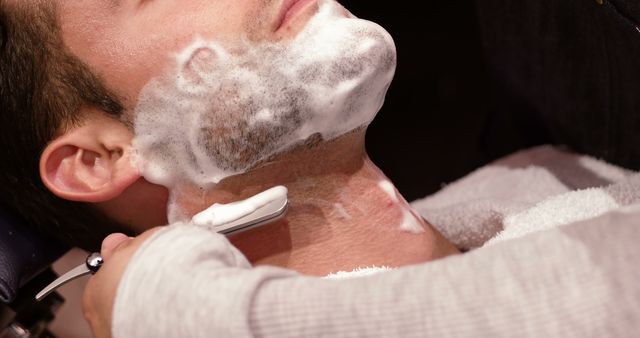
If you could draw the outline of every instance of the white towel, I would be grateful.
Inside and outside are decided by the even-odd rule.
[[[450,184],[434,195],[412,202],[412,206],[448,239],[461,249],[471,249],[497,241],[519,237],[532,232],[596,217],[614,209],[640,202],[640,174],[587,156],[574,154],[551,146],[541,146],[513,154],[489,164]]]

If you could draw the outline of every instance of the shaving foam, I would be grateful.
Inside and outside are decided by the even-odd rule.
[[[422,233],[425,231],[421,221],[422,217],[417,214],[413,209],[399,193],[390,181],[383,180],[378,183],[379,188],[385,192],[391,200],[394,203],[399,206],[402,214],[402,220],[399,228],[403,231],[418,234]]]
[[[395,72],[396,52],[392,38],[383,28],[369,21],[344,16],[343,8],[333,0],[320,0],[318,12],[294,39],[274,43],[241,41],[231,46],[199,38],[175,56],[176,68],[161,77],[153,79],[142,91],[134,114],[135,147],[137,154],[137,163],[144,177],[151,182],[173,188],[186,181],[206,189],[226,177],[248,171],[259,163],[298,146],[310,137],[320,135],[323,140],[330,140],[370,123],[382,105],[386,92]]]

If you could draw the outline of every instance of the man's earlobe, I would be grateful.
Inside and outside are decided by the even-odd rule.
[[[131,185],[140,178],[139,172],[131,160],[131,133],[122,123],[106,117],[97,117],[86,120],[82,125],[74,127],[49,144],[45,149],[40,160],[40,174],[43,182],[52,193],[67,200],[89,202],[102,202],[110,200],[118,196]]]

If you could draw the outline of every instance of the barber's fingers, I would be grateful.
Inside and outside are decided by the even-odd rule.
[[[101,254],[104,260],[106,261],[110,259],[115,249],[123,243],[133,239],[124,234],[120,233],[115,233],[108,236],[103,240],[101,250]]]

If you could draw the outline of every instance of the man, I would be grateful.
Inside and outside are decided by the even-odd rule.
[[[291,246],[295,248],[297,244],[301,244],[302,250],[298,250],[303,254],[296,254],[294,249],[291,254],[291,259],[287,258],[288,253],[283,254],[282,246],[279,242],[274,245],[268,245],[266,250],[262,250],[265,254],[251,258],[256,262],[276,263],[286,261],[287,265],[295,268],[296,265],[303,266],[312,266],[311,270],[305,272],[319,274],[326,274],[329,270],[329,265],[336,266],[341,269],[351,269],[365,264],[398,266],[404,264],[411,263],[402,252],[390,261],[385,262],[386,257],[381,257],[381,255],[374,255],[370,258],[369,256],[365,257],[354,254],[357,251],[347,249],[340,252],[327,252],[325,256],[319,257],[317,249],[314,250],[313,243],[309,245],[310,238],[304,238],[313,230],[318,228],[306,229],[297,234],[292,225],[305,225],[303,221],[312,223],[320,219],[326,221],[320,217],[314,217],[315,208],[309,212],[305,210],[296,215],[293,211],[296,206],[296,200],[304,202],[304,192],[309,191],[310,187],[318,189],[313,194],[325,192],[327,194],[319,197],[326,197],[319,202],[315,201],[313,207],[324,211],[324,215],[328,215],[331,222],[327,222],[328,224],[321,223],[322,225],[331,226],[336,223],[335,219],[347,219],[352,220],[354,225],[353,229],[348,229],[359,233],[357,236],[353,236],[352,239],[357,237],[357,241],[362,241],[362,233],[368,233],[370,236],[367,241],[363,246],[369,246],[369,249],[379,253],[390,249],[394,250],[398,250],[397,245],[392,246],[388,242],[395,239],[399,239],[408,244],[403,249],[409,253],[417,257],[417,261],[423,261],[429,259],[429,257],[436,257],[453,251],[445,243],[444,248],[438,246],[437,237],[437,233],[430,231],[428,227],[424,233],[417,230],[424,226],[420,219],[412,218],[411,213],[403,212],[401,205],[402,199],[397,197],[393,189],[390,189],[379,172],[372,168],[364,157],[361,144],[362,136],[361,129],[334,139],[332,143],[322,144],[313,143],[314,147],[306,148],[299,150],[291,151],[284,154],[276,160],[274,164],[269,163],[256,169],[260,176],[254,176],[250,173],[243,177],[241,188],[239,187],[240,183],[234,182],[234,178],[228,178],[230,181],[221,181],[217,188],[217,195],[213,193],[213,197],[207,196],[204,200],[208,203],[201,203],[207,205],[215,201],[222,202],[226,202],[250,195],[260,190],[265,186],[270,186],[273,182],[268,181],[269,177],[283,175],[294,179],[292,193],[291,195],[293,204],[291,218],[295,220],[294,216],[299,217],[297,222],[291,222],[283,227],[289,226],[291,230],[284,232],[292,235]],[[117,219],[124,220],[135,220],[142,216],[140,210],[132,210],[135,212],[122,212],[126,210],[119,207],[118,203],[123,203],[121,197],[131,193],[139,198],[140,203],[145,206],[153,206],[154,200],[142,194],[142,197],[131,190],[132,184],[136,184],[140,183],[138,173],[131,168],[131,161],[127,158],[131,154],[127,151],[132,137],[126,133],[130,130],[126,128],[123,129],[121,124],[116,121],[102,119],[99,115],[84,121],[85,123],[71,129],[71,132],[64,133],[49,145],[43,154],[41,169],[43,179],[48,187],[59,196],[76,200],[96,202],[99,208]],[[172,7],[178,5],[167,3],[158,3],[148,2],[134,6],[130,4],[116,4],[112,7],[104,8],[96,7],[103,10],[113,9],[112,15],[108,16],[110,18],[105,24],[104,17],[95,13],[104,13],[99,10],[92,11],[92,5],[98,6],[101,4],[84,3],[80,4],[68,3],[63,2],[61,6],[62,8],[62,28],[63,34],[66,43],[74,54],[80,55],[80,58],[87,63],[94,69],[109,69],[117,74],[119,70],[121,76],[129,76],[138,70],[144,70],[140,73],[145,74],[145,69],[148,76],[141,79],[129,79],[125,82],[122,78],[114,77],[110,77],[106,74],[99,73],[104,77],[106,83],[112,85],[116,83],[130,89],[129,95],[133,95],[133,100],[135,100],[137,94],[143,90],[142,87],[146,83],[153,77],[153,70],[148,69],[162,62],[150,57],[149,53],[145,53],[144,45],[140,46],[140,40],[133,39],[129,40],[132,36],[136,36],[132,32],[141,28],[135,23],[152,23],[165,22],[165,20],[161,20],[163,13],[181,13],[179,17],[188,18],[191,22],[181,24],[197,24],[198,20],[193,19],[199,17],[198,13],[203,12],[203,8],[208,8],[215,5],[194,2],[186,5],[181,4],[181,7]],[[246,298],[246,294],[230,292],[233,291],[233,284],[244,279],[235,279],[230,275],[226,275],[226,272],[231,272],[235,271],[242,275],[246,272],[248,264],[237,251],[226,245],[226,242],[222,238],[200,230],[195,230],[187,226],[181,228],[173,227],[166,230],[160,230],[161,234],[153,238],[155,242],[149,242],[147,249],[169,248],[168,244],[173,244],[170,250],[164,250],[164,251],[189,253],[192,256],[184,255],[190,259],[194,258],[192,254],[196,254],[196,258],[200,257],[205,259],[205,263],[203,271],[211,271],[215,273],[217,269],[207,269],[212,262],[211,258],[214,258],[213,263],[215,264],[215,257],[231,258],[229,261],[224,261],[223,268],[217,272],[222,272],[222,276],[229,277],[225,285],[230,287],[230,289],[215,290],[206,288],[202,288],[189,284],[184,284],[183,287],[186,287],[184,294],[174,294],[181,289],[169,288],[164,288],[164,292],[169,292],[168,296],[173,293],[173,297],[166,298],[160,296],[166,294],[156,294],[156,300],[165,301],[171,299],[182,302],[176,308],[185,310],[198,311],[198,303],[192,301],[198,298],[198,292],[202,292],[202,295],[225,295],[228,303],[218,303],[207,300],[204,304],[210,307],[218,307],[217,313],[228,312],[235,315],[238,308],[233,306],[234,302],[241,306],[240,310],[247,310],[246,306],[252,302],[246,302],[252,298]],[[108,265],[100,272],[99,276],[102,277],[108,276],[112,277],[111,283],[97,284],[95,285],[103,285],[105,288],[98,287],[91,290],[104,290],[99,294],[89,291],[89,295],[98,296],[98,301],[106,301],[102,304],[106,310],[104,313],[93,311],[101,307],[91,303],[91,298],[89,298],[87,309],[88,316],[91,320],[97,333],[101,335],[110,333],[111,322],[110,318],[113,299],[108,297],[113,296],[120,274],[123,270],[123,265],[114,265],[117,261],[115,257],[110,255],[110,251],[113,246],[117,245],[121,253],[120,257],[125,258],[120,262],[126,262],[133,250],[137,248],[137,245],[152,234],[150,233],[129,244],[137,244],[128,246],[126,237],[112,237],[105,242],[105,255],[112,264]],[[392,313],[393,318],[386,318],[390,321],[380,321],[374,326],[372,322],[366,323],[361,321],[363,317],[358,317],[355,323],[348,321],[350,318],[342,316],[345,310],[349,312],[350,306],[354,306],[358,300],[357,298],[348,298],[344,297],[347,307],[338,308],[333,310],[343,310],[341,311],[335,311],[335,315],[342,317],[346,320],[342,322],[342,326],[331,326],[337,329],[344,328],[348,329],[350,324],[360,324],[360,327],[365,324],[369,325],[369,330],[380,329],[377,334],[384,334],[384,327],[392,329],[392,332],[399,332],[397,327],[387,326],[387,323],[402,323],[402,321],[393,321],[390,319],[398,319],[404,317],[409,318],[410,316],[412,321],[424,319],[425,304],[436,304],[436,298],[431,302],[423,302],[424,299],[414,302],[412,307],[402,307]],[[441,287],[431,290],[439,290],[442,296],[449,286],[446,282],[465,280],[453,278],[449,279],[443,277],[452,277],[446,274],[440,274],[435,270],[431,271],[423,270],[422,278],[405,279],[393,274],[381,276],[379,280],[388,282],[388,278],[396,280],[390,290],[402,290],[402,284],[408,281],[414,281],[413,288],[408,288],[409,291],[415,291],[416,282],[424,285],[426,280],[431,279]],[[336,193],[336,187],[335,180],[342,178],[345,172],[353,174],[343,180],[351,184],[354,180],[355,183],[364,182],[364,184],[355,184],[354,192],[345,191],[346,189],[339,190],[337,194],[341,196],[346,195],[348,200],[353,199],[362,203],[352,208],[341,207],[347,210],[341,209],[339,205],[330,203],[335,201],[335,196],[331,195]],[[314,280],[310,285],[319,287],[311,298],[303,298],[312,293],[301,292],[302,301],[309,300],[311,304],[323,304],[323,297],[335,291],[335,285]],[[306,182],[297,183],[295,179],[299,177],[299,171],[296,170],[295,163],[307,163],[304,161],[309,161],[309,163],[319,163],[313,169],[317,171],[317,177],[313,176]],[[369,216],[373,216],[376,220],[385,220],[386,216],[390,220],[381,224],[394,224],[384,229],[367,228],[364,230],[358,225],[363,223],[370,224]],[[262,277],[257,279],[253,279],[253,282],[260,282],[265,275],[271,275],[272,279],[276,279],[293,276],[289,273],[285,273],[276,271],[269,269],[257,270]],[[276,296],[294,293],[296,289],[288,288],[294,286],[298,283],[295,279],[292,284],[287,283],[278,285],[278,292],[266,296],[273,300],[274,295]],[[386,292],[384,302],[377,304],[393,304],[393,302],[387,302],[396,298],[405,301],[410,300],[415,295],[411,292],[405,292],[400,295]],[[338,156],[339,161],[334,161],[329,155],[329,161],[326,160],[313,162],[313,159],[318,159],[318,153],[325,155],[324,149],[333,149],[333,151],[341,151],[344,156]],[[242,12],[250,7],[243,7],[244,4],[233,3],[223,7],[227,13],[236,13],[235,10]],[[126,55],[131,58],[123,64],[114,65],[112,57],[126,50]],[[192,200],[185,203],[177,203],[182,211],[186,210],[187,212],[201,209],[202,205],[193,207]],[[159,286],[158,276],[177,276],[174,274],[160,274],[155,276],[150,276],[149,290],[157,290],[151,286]],[[343,228],[330,228],[330,232],[344,234],[341,239],[348,239],[351,235]],[[420,227],[411,226],[405,227],[405,230],[414,230],[417,234],[403,232],[400,226],[403,220],[409,220],[409,224],[417,225]],[[171,236],[184,232],[190,235],[184,237],[189,241],[179,240],[173,241],[174,237],[164,237]],[[363,289],[358,289],[365,292],[360,295],[367,295],[372,296],[379,291],[375,288],[371,288]],[[192,270],[186,269],[176,277],[187,277],[191,274],[195,274],[199,270]],[[146,325],[149,319],[156,318],[153,316],[140,317],[136,316],[132,316],[128,319],[141,320],[145,320]],[[236,324],[245,322],[246,316],[235,316],[232,324]],[[168,272],[175,271],[170,268],[176,266],[176,264],[168,264],[164,266],[163,261],[157,262],[160,267],[166,267]],[[271,244],[271,239],[276,237],[264,236],[260,242],[261,245],[267,244]],[[247,284],[238,283],[235,287],[251,287],[257,285],[251,281]],[[415,329],[417,327],[409,327],[409,333],[414,334],[427,331]],[[162,35],[152,35],[152,37],[159,39],[167,38],[172,36],[172,34],[164,34]],[[378,307],[369,307],[369,311],[380,314],[382,308]],[[96,53],[97,58],[88,57],[82,58],[83,53]],[[127,93],[119,93],[124,102],[132,98],[127,96]],[[171,325],[173,324],[170,322],[161,321],[157,327],[164,328],[166,324]],[[309,12],[301,11],[294,17],[300,19],[304,17],[301,13],[314,13],[310,10]],[[225,29],[236,27],[232,22],[225,22]],[[300,162],[295,161],[279,162],[281,158],[288,159],[300,159]],[[167,45],[154,40],[152,46],[167,46]],[[335,294],[337,295],[344,296],[344,291],[353,291],[355,288],[350,288]],[[206,252],[212,253],[212,255],[198,256],[202,249]],[[126,36],[128,43],[124,43],[122,39],[118,39],[119,34]],[[114,312],[120,316],[121,321],[123,317],[126,319],[126,313]],[[326,207],[322,204],[329,204],[331,211],[336,213],[326,212]],[[489,289],[485,288],[490,285],[485,283],[483,288],[477,289],[481,292]],[[342,165],[337,168],[339,174],[330,171],[336,169],[336,162]],[[257,302],[254,304],[267,305],[277,305],[272,303]],[[312,233],[312,235],[319,235],[321,239],[322,235],[327,235],[321,231],[318,233]],[[172,32],[176,31],[181,33],[181,30],[172,25]],[[140,182],[151,189],[159,189],[155,186],[148,186],[145,182]],[[121,305],[115,305],[119,308],[128,307],[127,302]],[[105,131],[100,127],[109,126],[108,132],[101,134]],[[160,270],[155,266],[149,265],[148,268],[152,270]],[[131,328],[131,322],[124,324],[125,329]],[[236,241],[241,248],[243,240],[240,238]],[[190,312],[187,312],[185,318],[203,318],[189,316]],[[174,197],[188,196],[189,197],[194,195],[188,193]],[[122,323],[118,322],[118,330],[123,330]],[[305,287],[299,290],[309,291],[309,284]],[[180,44],[175,41],[169,41],[168,45],[171,47],[172,43]],[[196,8],[198,11],[183,13],[181,11],[195,10]],[[67,27],[66,32],[72,31],[74,33],[65,35],[65,27]],[[357,207],[367,206],[370,208],[362,210]],[[140,297],[147,297],[147,293],[140,293]],[[147,326],[140,326],[144,331],[150,328]],[[253,22],[252,28],[261,27]],[[140,54],[144,57],[144,61],[137,58]],[[286,306],[278,310],[288,309],[290,311],[293,307],[287,308]],[[355,164],[349,160],[345,161],[344,158],[350,159],[354,159]],[[336,260],[328,263],[321,261],[324,260]],[[277,230],[277,226],[273,226],[270,231]],[[212,246],[215,250],[206,249],[207,246]],[[466,292],[466,296],[471,296],[473,292]],[[264,286],[272,286],[275,284],[265,283]],[[86,27],[87,22],[92,23],[91,27]],[[131,289],[125,289],[122,294],[129,295],[126,290]],[[187,186],[183,191],[188,191],[191,187]],[[517,256],[523,260],[528,255],[523,255],[522,257]],[[424,278],[425,271],[427,277],[431,274],[431,278]],[[127,59],[123,57],[120,58],[116,57],[115,60]],[[231,269],[225,269],[227,264],[231,266]],[[205,281],[208,279],[203,279],[197,278],[198,281]],[[445,300],[448,298],[444,296],[438,299]],[[297,205],[305,206],[309,204],[302,203]],[[379,285],[392,285],[386,282]],[[354,286],[358,287],[363,285],[355,283]],[[121,333],[127,334],[127,331],[117,331]],[[359,299],[362,304],[366,305],[367,303]],[[190,263],[199,263],[196,259]],[[264,314],[266,311],[258,311],[258,313]],[[91,121],[98,121],[95,126]],[[232,326],[229,332],[233,332],[234,327]],[[189,304],[189,307],[184,307],[183,304]],[[390,211],[390,213],[386,215],[385,210]],[[251,15],[245,13],[245,18]],[[85,112],[91,117],[91,112]],[[289,243],[284,243],[286,249]],[[320,184],[321,189],[317,188],[319,182]],[[274,311],[275,316],[280,312]],[[291,24],[297,20],[290,20]],[[326,247],[330,243],[323,243]],[[124,285],[131,285],[130,281]],[[152,7],[157,4],[161,7]],[[166,200],[166,191],[163,198]],[[282,293],[281,290],[286,290],[286,293]],[[106,317],[102,317],[101,314],[106,314]],[[251,248],[260,247],[252,245]],[[259,318],[264,321],[264,316]],[[252,15],[256,14],[248,10]],[[251,250],[247,250],[249,256]],[[521,253],[529,253],[524,250]],[[167,286],[171,281],[167,280]],[[535,294],[529,294],[529,296],[535,296]],[[458,304],[456,301],[450,304]],[[221,324],[217,320],[216,325]],[[165,331],[165,335],[171,332]],[[234,18],[233,14],[228,17]],[[195,238],[196,242],[188,242],[194,240]],[[181,279],[177,279],[174,281],[181,281]],[[441,305],[447,304],[445,303],[438,303]],[[275,167],[278,170],[271,170]],[[368,317],[371,318],[381,318],[379,317]],[[148,9],[148,13],[143,11]],[[288,171],[294,169],[292,173]],[[296,194],[296,190],[301,191]],[[267,232],[267,227],[263,231]],[[474,303],[474,307],[479,303]],[[126,247],[130,250],[125,251]],[[302,265],[303,260],[306,264]],[[215,256],[221,253],[221,256]],[[193,294],[191,291],[197,291]],[[141,305],[146,303],[137,303]],[[179,318],[174,315],[173,318]],[[100,58],[101,55],[106,57]],[[197,328],[192,326],[191,329]],[[258,23],[262,22],[258,19]],[[328,154],[332,154],[329,150]],[[278,181],[282,181],[279,177]],[[139,189],[138,193],[143,189]],[[389,209],[381,207],[381,205]],[[436,241],[432,241],[435,237]],[[180,244],[188,244],[183,246]],[[99,298],[103,296],[107,298]],[[156,303],[148,303],[151,305]],[[304,239],[308,240],[305,243]],[[344,246],[339,247],[344,249]],[[244,315],[249,315],[245,312]],[[181,329],[177,326],[176,329]],[[152,25],[155,27],[159,25]],[[98,42],[105,42],[104,44]],[[484,260],[481,262],[488,262]],[[237,302],[233,301],[235,298]],[[340,258],[339,260],[334,257]],[[374,284],[369,286],[375,286]],[[465,289],[469,291],[473,290]],[[328,198],[333,197],[333,199]],[[170,263],[176,262],[166,262]],[[405,277],[405,275],[400,276]],[[420,328],[425,329],[425,327]]]
[[[317,2],[308,3],[280,27],[274,26],[283,20],[283,3],[277,1],[215,2],[196,1],[184,4],[143,3],[139,5],[68,1],[28,3],[3,1],[3,12],[7,18],[37,18],[31,32],[34,38],[46,28],[36,25],[41,19],[52,32],[45,42],[52,47],[49,67],[64,74],[48,72],[53,84],[69,82],[66,77],[88,77],[81,84],[91,83],[102,96],[91,98],[95,103],[83,97],[87,88],[79,86],[69,88],[75,105],[65,109],[65,114],[45,126],[60,125],[31,147],[45,146],[40,161],[40,175],[45,187],[60,199],[91,204],[73,206],[100,220],[102,214],[129,233],[138,233],[153,226],[166,224],[167,188],[147,182],[132,160],[133,126],[139,97],[148,83],[166,73],[174,61],[174,55],[198,37],[218,41],[286,42],[298,34],[317,10]],[[379,184],[388,180],[371,163],[364,150],[364,129],[360,128],[327,142],[307,141],[306,145],[256,164],[245,174],[228,178],[206,193],[206,197],[195,200],[197,187],[187,182],[174,189],[173,202],[183,205],[186,213],[191,215],[214,203],[225,203],[244,198],[277,184],[284,184],[289,188],[291,208],[285,221],[235,237],[234,242],[253,262],[293,268],[306,273],[322,275],[341,270],[349,271],[364,266],[398,266],[425,261],[455,252],[454,248],[422,219],[410,213],[407,205],[393,188],[385,190]],[[88,242],[87,236],[103,237],[106,230],[113,233],[114,227],[100,225],[83,230],[83,237],[78,237],[78,229],[63,229],[68,243],[91,249],[94,241]],[[65,223],[47,213],[19,207],[24,195],[15,199],[14,205],[36,224]],[[7,51],[14,51],[20,25],[17,21],[13,26],[8,26]],[[66,102],[56,102],[52,107],[16,107],[12,114],[36,109],[51,110],[63,106]],[[67,64],[80,69],[70,75]],[[227,14],[221,19],[211,20],[223,11]],[[45,193],[40,192],[47,201],[55,200]],[[399,240],[404,244],[400,249],[396,244]],[[34,169],[32,160],[27,168]]]
[[[633,284],[637,271],[628,268],[638,253],[631,239],[637,231],[637,207],[558,229],[428,264],[341,283],[302,277],[287,271],[269,268],[252,269],[244,258],[221,237],[187,225],[177,226],[149,232],[134,240],[117,234],[104,240],[103,252],[108,261],[87,289],[85,304],[87,317],[98,335],[131,336],[265,336],[269,337],[340,336],[392,337],[401,336],[626,336],[638,329],[627,318],[638,318],[638,290]]]

